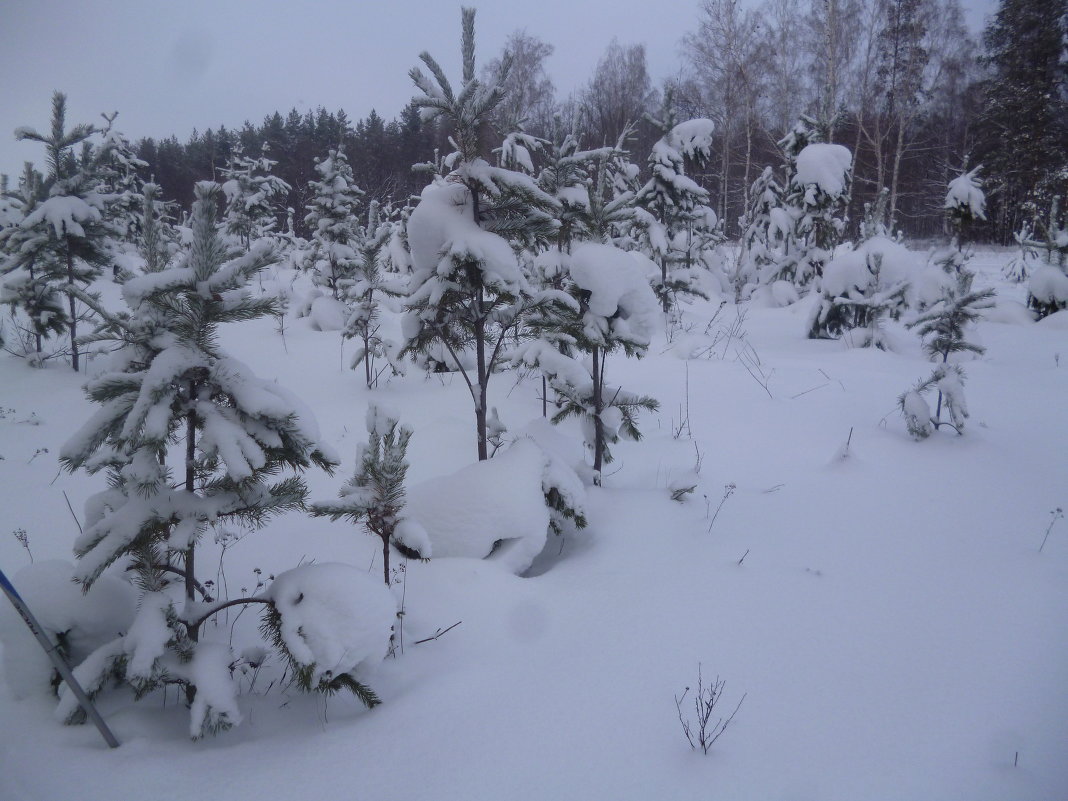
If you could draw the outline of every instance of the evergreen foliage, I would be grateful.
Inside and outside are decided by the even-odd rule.
[[[77,324],[84,319],[85,309],[80,307],[72,290],[89,285],[109,262],[111,241],[116,232],[110,219],[109,198],[100,178],[100,164],[108,158],[116,136],[94,150],[87,142],[98,130],[86,123],[66,129],[66,96],[58,91],[53,95],[51,129],[46,135],[29,128],[18,128],[15,138],[39,142],[45,146],[49,173],[40,183],[35,178],[25,181],[26,199],[19,224],[3,229],[1,246],[4,256],[0,271],[4,279],[3,300],[21,309],[28,316],[37,344],[36,360],[42,359],[42,337],[68,333],[71,365],[76,372],[80,369],[80,347]],[[86,146],[80,161],[72,150],[79,144]]]
[[[424,531],[421,538],[415,533],[420,530],[416,521],[404,519],[405,483],[408,466],[406,452],[412,430],[372,407],[368,411],[368,442],[358,450],[356,473],[340,490],[338,501],[315,502],[309,508],[311,514],[336,521],[344,518],[354,525],[362,523],[368,532],[380,539],[382,546],[384,582],[388,587],[391,583],[390,564],[390,546],[399,547],[405,555],[427,558],[431,555]]]
[[[166,682],[184,685],[193,710],[191,733],[195,738],[236,723],[236,708],[224,688],[232,685],[221,645],[199,643],[201,626],[213,613],[213,600],[197,577],[195,558],[198,542],[210,527],[232,521],[256,528],[277,513],[302,508],[307,489],[299,475],[278,478],[281,471],[300,472],[314,465],[330,471],[337,461],[319,442],[316,427],[294,396],[272,382],[256,379],[247,367],[218,347],[218,329],[221,324],[255,319],[278,311],[275,299],[251,297],[246,288],[251,278],[276,258],[270,245],[262,242],[243,255],[225,245],[216,218],[220,187],[206,182],[198,185],[192,223],[192,241],[179,264],[127,280],[121,289],[129,311],[115,315],[95,304],[103,322],[92,338],[117,343],[111,366],[86,384],[86,393],[101,409],[66,443],[59,458],[68,470],[107,471],[110,487],[89,500],[87,525],[75,543],[76,577],[87,588],[118,558],[131,558],[143,595],[132,631],[112,649],[126,654],[125,676],[141,694]],[[184,606],[169,591],[167,575],[179,576]],[[123,667],[121,661],[109,660],[105,668],[112,672]],[[205,695],[197,689],[206,680],[213,691]]]
[[[290,189],[286,182],[270,173],[276,162],[267,157],[269,149],[265,142],[260,157],[246,156],[240,147],[233,153],[222,173],[226,179],[221,188],[226,199],[224,218],[226,232],[242,244],[247,253],[253,242],[270,234],[277,226],[277,205]]]
[[[1064,0],[1001,0],[984,33],[985,63],[991,74],[983,85],[983,99],[979,122],[978,154],[987,168],[992,198],[996,205],[995,220],[1004,235],[1019,230],[1028,218],[1045,216],[1054,195],[1068,196],[1068,93],[1068,58],[1064,55],[1068,36],[1068,2]]]
[[[311,232],[311,246],[305,259],[316,282],[329,288],[335,298],[339,298],[342,285],[352,282],[358,259],[356,251],[359,237],[357,220],[364,193],[355,183],[351,168],[342,149],[329,151],[327,158],[317,161],[315,168],[321,179],[309,182],[309,189],[313,194],[305,222]]]
[[[450,174],[427,187],[408,224],[413,263],[406,323],[407,351],[426,353],[436,345],[444,348],[454,368],[460,371],[471,393],[475,409],[478,459],[489,459],[487,435],[487,393],[490,376],[498,366],[506,336],[519,327],[534,301],[514,254],[521,249],[538,247],[555,234],[557,228],[551,215],[558,203],[525,174],[488,164],[481,154],[485,127],[494,108],[502,101],[510,60],[504,59],[497,77],[484,83],[475,74],[474,9],[462,10],[462,47],[463,76],[460,91],[455,91],[438,63],[425,51],[420,57],[432,77],[415,68],[409,73],[420,94],[412,101],[426,120],[440,118],[451,128],[454,151],[444,160]],[[460,352],[473,349],[474,368],[467,368]]]

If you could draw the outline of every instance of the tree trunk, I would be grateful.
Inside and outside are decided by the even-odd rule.
[[[593,382],[594,442],[594,482],[597,486],[601,485],[601,474],[605,444],[604,430],[601,415],[603,411],[603,359],[600,348],[595,346],[592,350]]]
[[[383,551],[383,566],[384,580],[387,587],[390,586],[390,569],[389,564],[390,560],[389,541],[389,535],[387,534],[382,537]]]
[[[476,295],[474,307],[477,316],[474,322],[474,327],[477,370],[477,388],[478,396],[475,403],[478,461],[488,460],[487,431],[487,410],[489,367],[486,363],[486,321],[483,312],[483,293],[480,287]]]
[[[77,329],[76,302],[73,294],[68,293],[68,298],[70,314],[70,336],[72,359],[72,367],[75,372],[79,372],[79,352],[77,340]],[[66,248],[67,276],[68,286],[73,287],[75,282],[73,263],[73,255],[68,241]]]
[[[192,408],[187,412],[186,430],[185,489],[192,496],[195,492],[196,416]],[[196,581],[195,576],[195,541],[191,541],[185,552],[184,564],[185,578],[184,584],[186,607],[195,602]],[[199,624],[186,622],[186,632],[191,642],[199,642]],[[185,688],[187,704],[192,704],[196,694],[196,686],[188,683]],[[191,405],[194,401],[196,396],[196,383],[192,380],[189,386]]]
[[[893,161],[891,180],[891,188],[889,202],[889,228],[892,235],[896,214],[896,207],[898,196],[898,188],[900,168],[905,148],[904,136],[905,132],[905,123],[903,119],[899,121]]]

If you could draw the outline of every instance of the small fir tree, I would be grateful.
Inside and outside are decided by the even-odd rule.
[[[4,259],[0,271],[4,278],[6,300],[21,307],[30,319],[39,345],[41,336],[68,333],[72,369],[80,370],[80,344],[78,338],[78,325],[85,315],[72,290],[88,286],[109,262],[113,232],[108,219],[108,198],[103,192],[96,165],[108,152],[104,148],[79,161],[73,153],[75,146],[86,143],[98,130],[86,123],[66,129],[66,96],[59,91],[53,94],[51,129],[47,135],[28,128],[16,129],[16,139],[40,142],[45,146],[49,171],[17,226],[6,230],[3,243]],[[60,312],[61,292],[66,294],[66,308]]]
[[[647,114],[647,119],[662,135],[653,146],[648,163],[651,176],[634,197],[638,222],[644,232],[649,252],[660,268],[660,280],[654,287],[666,314],[679,293],[706,297],[695,281],[691,270],[694,265],[694,238],[701,240],[712,235],[707,230],[709,223],[714,229],[717,224],[714,213],[704,203],[709,197],[708,192],[687,176],[685,166],[687,162],[699,166],[710,157],[714,124],[708,119],[694,119],[678,124],[675,112],[673,92],[669,89],[665,95],[659,119]]]

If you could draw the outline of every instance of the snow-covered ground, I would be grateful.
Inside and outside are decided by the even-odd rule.
[[[104,698],[101,709],[124,745],[110,752],[91,726],[65,727],[53,720],[54,699],[0,694],[0,800],[229,798],[506,799],[1058,799],[1068,797],[1068,523],[1058,520],[1039,554],[1053,508],[1068,506],[1068,332],[1061,314],[1037,324],[1021,321],[1022,288],[999,279],[1008,252],[982,251],[973,262],[979,287],[996,286],[1001,304],[975,332],[987,354],[965,364],[971,420],[963,438],[942,430],[922,443],[910,440],[896,408],[897,395],[931,372],[914,334],[891,331],[899,349],[887,352],[803,339],[812,298],[784,309],[718,307],[718,300],[689,307],[671,343],[660,333],[645,360],[607,359],[608,381],[660,399],[660,413],[642,416],[643,442],[616,444],[603,489],[589,489],[589,529],[565,540],[552,536],[526,577],[513,576],[501,561],[450,558],[408,563],[395,592],[404,599],[403,651],[362,676],[384,701],[370,712],[350,697],[312,698],[278,686],[276,664],[242,678],[241,727],[199,742],[188,740],[188,713],[173,691],[134,703],[123,693]],[[461,378],[412,372],[369,392],[348,363],[338,332],[313,331],[306,320],[289,319],[283,336],[270,320],[228,328],[223,345],[265,377],[275,377],[302,397],[345,462],[337,475],[308,474],[313,499],[331,499],[350,472],[370,397],[389,405],[412,430],[410,485],[454,472],[475,461],[474,414]],[[91,411],[77,376],[58,363],[37,371],[4,354],[0,366],[0,565],[11,576],[30,561],[12,531],[25,530],[34,560],[68,559],[77,528],[63,493],[76,511],[104,479],[60,473],[55,455]],[[291,515],[229,544],[218,576],[232,595],[303,561],[350,563],[379,576],[379,541],[345,523]],[[735,720],[707,756],[689,749],[673,699],[696,684],[699,663],[705,679],[724,679],[723,716],[746,694]],[[539,381],[506,373],[493,378],[490,400],[513,435],[540,422]],[[255,634],[254,608],[206,633],[240,647]],[[700,483],[689,501],[674,503],[668,490],[698,462]],[[578,425],[559,428],[560,448],[580,454]],[[415,643],[462,621],[437,639]]]

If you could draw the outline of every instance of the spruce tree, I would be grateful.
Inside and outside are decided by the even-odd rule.
[[[131,558],[144,596],[129,638],[121,638],[98,660],[84,669],[100,688],[103,674],[120,673],[141,694],[168,682],[183,685],[193,709],[191,732],[196,737],[234,724],[237,712],[231,696],[229,674],[223,646],[201,642],[201,625],[228,602],[215,602],[198,576],[196,548],[210,526],[234,520],[256,528],[273,515],[302,507],[307,491],[299,473],[314,465],[330,471],[337,462],[319,442],[315,425],[296,399],[274,382],[257,379],[246,366],[218,346],[218,329],[222,324],[251,320],[279,311],[275,298],[255,298],[246,290],[251,278],[277,258],[268,243],[257,244],[246,254],[225,245],[216,218],[220,190],[216,183],[198,183],[192,217],[192,240],[179,264],[127,280],[121,291],[130,311],[117,315],[97,308],[104,321],[95,337],[119,342],[112,366],[86,384],[86,393],[101,409],[65,444],[60,457],[67,470],[107,471],[110,488],[90,499],[88,524],[75,542],[76,579],[88,588],[110,564],[123,557]],[[169,576],[179,577],[181,599],[168,590]],[[277,478],[285,470],[295,474]]]
[[[403,294],[403,289],[397,282],[386,277],[382,264],[390,258],[387,249],[394,234],[394,226],[387,220],[381,220],[378,202],[372,201],[368,209],[366,225],[357,229],[357,244],[354,254],[354,269],[345,291],[349,314],[342,332],[343,337],[357,340],[359,344],[350,364],[353,370],[363,365],[366,386],[370,389],[375,386],[383,369],[376,366],[382,359],[387,360],[395,373],[402,373],[398,356],[398,345],[381,332],[381,307],[384,297],[395,297]]]
[[[968,413],[963,390],[965,375],[960,365],[949,364],[950,355],[956,353],[984,354],[986,348],[966,340],[966,328],[980,317],[979,311],[993,307],[994,290],[989,289],[956,296],[951,293],[938,304],[908,324],[924,341],[924,348],[930,358],[942,361],[930,377],[899,397],[899,405],[910,433],[917,438],[926,438],[935,427],[949,425],[962,434]],[[937,406],[933,417],[922,395],[932,389],[937,390]],[[951,419],[948,423],[941,421],[944,405]]]
[[[504,82],[511,64],[506,56],[496,77],[485,83],[475,76],[474,9],[462,10],[462,85],[457,93],[439,65],[427,52],[420,55],[431,76],[414,67],[409,74],[420,92],[412,101],[426,120],[441,118],[450,128],[453,151],[441,165],[450,172],[427,187],[409,221],[408,234],[412,249],[413,268],[406,321],[407,351],[425,352],[434,345],[443,346],[471,393],[475,411],[478,459],[488,460],[488,388],[491,375],[499,367],[506,338],[519,327],[534,301],[515,254],[518,250],[545,242],[556,232],[550,212],[557,204],[528,175],[489,164],[483,156],[487,123],[504,96]],[[466,368],[460,352],[473,349],[474,367]]]

